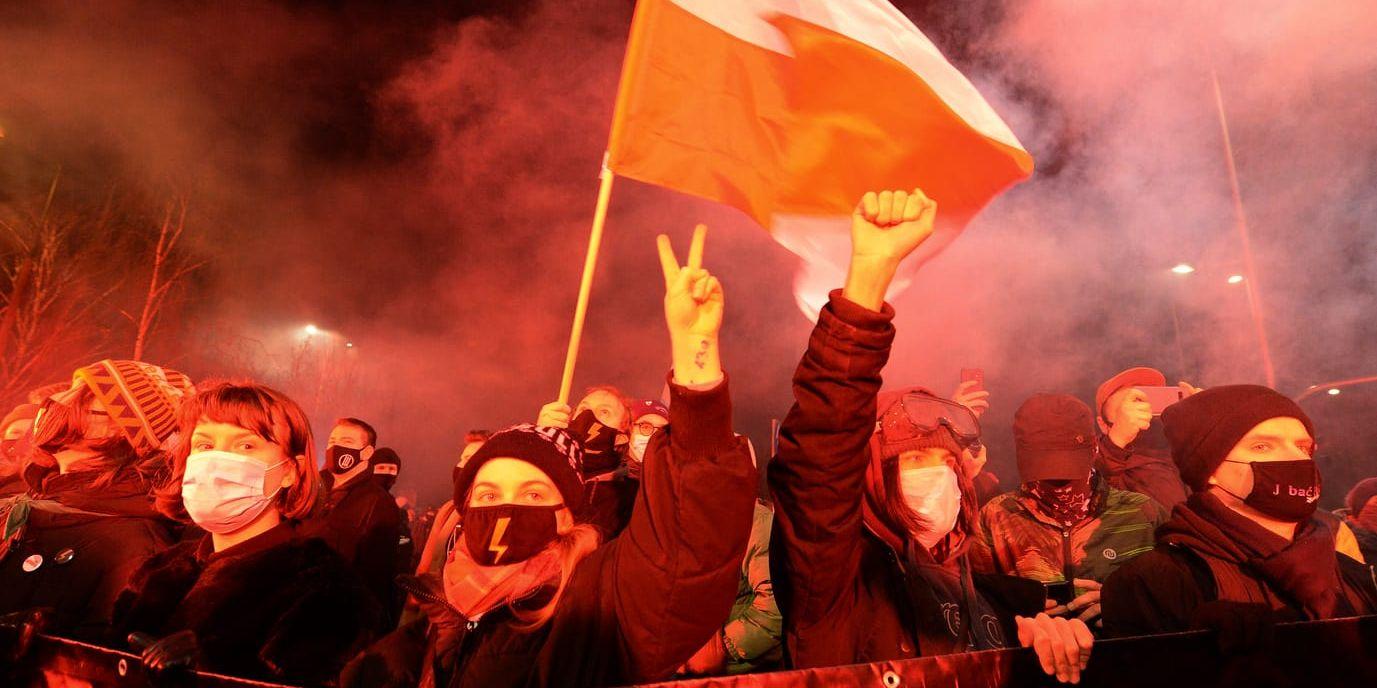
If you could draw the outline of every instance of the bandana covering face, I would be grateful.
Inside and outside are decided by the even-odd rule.
[[[1085,480],[1066,481],[1066,484],[1058,485],[1061,481],[1032,481],[1023,485],[1023,491],[1036,502],[1039,508],[1048,516],[1063,526],[1070,527],[1088,518],[1092,494],[1091,480],[1088,476]]]

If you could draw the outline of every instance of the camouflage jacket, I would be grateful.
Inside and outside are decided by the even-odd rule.
[[[1080,578],[1102,582],[1119,566],[1154,547],[1154,531],[1167,517],[1165,510],[1147,495],[1110,488],[1098,475],[1089,518],[1068,529],[1041,513],[1031,499],[1018,490],[998,496],[981,510],[982,533],[972,551],[973,561],[977,571],[1015,576],[1049,582]]]

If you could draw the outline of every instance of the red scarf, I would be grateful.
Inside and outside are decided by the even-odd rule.
[[[482,566],[473,560],[461,541],[452,549],[443,570],[442,576],[445,599],[467,619],[473,619],[496,608],[523,600],[559,577],[561,566],[557,549],[548,549],[525,561],[499,566]]]
[[[1173,511],[1172,517],[1158,532],[1159,542],[1184,545],[1196,551],[1240,566],[1266,582],[1275,591],[1282,593],[1302,606],[1310,619],[1334,619],[1341,607],[1341,587],[1333,530],[1316,516],[1298,525],[1292,540],[1288,541],[1235,512],[1209,493],[1197,492]]]

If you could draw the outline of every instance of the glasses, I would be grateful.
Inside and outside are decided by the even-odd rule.
[[[642,421],[633,424],[633,428],[641,435],[652,435],[662,428],[648,421]]]
[[[956,402],[925,394],[911,393],[903,395],[901,402],[904,411],[903,418],[888,414],[880,419],[878,428],[887,442],[903,441],[929,434],[942,427],[947,428],[963,448],[977,444],[981,434],[979,422],[969,408]]]

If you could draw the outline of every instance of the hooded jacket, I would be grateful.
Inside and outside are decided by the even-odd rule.
[[[522,630],[506,606],[459,625],[456,649],[436,657],[435,625],[423,619],[398,630],[355,659],[342,675],[342,686],[416,686],[429,662],[437,686],[460,688],[519,686],[611,686],[665,679],[722,627],[733,606],[752,522],[756,475],[743,441],[732,434],[730,398],[726,380],[709,390],[698,391],[672,384],[671,428],[654,436],[647,450],[644,472],[630,522],[621,535],[593,551],[577,564],[551,620],[534,631]],[[430,609],[447,606],[431,598]]]
[[[776,597],[783,616],[787,656],[797,668],[850,664],[1016,645],[1011,617],[1016,613],[1034,613],[1042,607],[1042,586],[1029,581],[972,575],[965,551],[970,535],[954,534],[934,548],[942,558],[936,559],[911,537],[900,537],[879,515],[884,498],[879,455],[871,450],[881,378],[894,336],[892,307],[878,314],[844,299],[837,290],[821,312],[793,381],[795,401],[780,431],[779,452],[768,468],[777,517],[770,558]]]
[[[175,525],[154,511],[149,480],[130,469],[120,470],[107,485],[107,470],[82,470],[79,462],[67,473],[60,475],[54,462],[37,461],[25,468],[25,478],[36,487],[28,494],[11,497],[0,503],[0,523],[7,523],[7,549],[0,561],[0,613],[40,607],[54,608],[51,632],[89,640],[103,640],[108,632],[114,599],[143,560],[173,544]]]
[[[1334,551],[1339,520],[1322,511],[1299,524],[1290,543],[1235,513],[1209,493],[1197,493],[1174,509],[1171,519],[1159,529],[1157,547],[1110,575],[1101,593],[1105,630],[1111,637],[1173,632],[1203,627],[1195,612],[1201,605],[1215,600],[1266,605],[1276,621],[1314,620],[1377,612],[1377,585],[1373,567]]]

